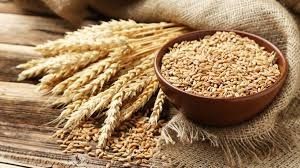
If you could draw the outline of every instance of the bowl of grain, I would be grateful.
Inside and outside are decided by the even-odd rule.
[[[170,41],[161,48],[155,59],[155,71],[159,81],[161,88],[170,102],[189,119],[200,124],[218,126],[224,126],[237,124],[250,119],[265,109],[272,101],[279,92],[286,78],[288,66],[286,59],[277,47],[270,42],[263,38],[253,34],[245,32],[233,30],[203,30],[186,34]]]

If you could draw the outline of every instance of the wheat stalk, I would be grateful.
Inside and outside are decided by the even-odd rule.
[[[163,109],[163,105],[165,101],[165,95],[161,89],[160,89],[156,98],[153,109],[151,115],[149,119],[149,123],[152,125],[156,125],[158,120],[159,120],[160,114],[161,113]]]
[[[133,81],[126,86],[121,89],[116,95],[114,95],[110,104],[110,107],[106,113],[107,117],[104,122],[104,126],[102,127],[100,131],[101,133],[98,139],[98,145],[97,147],[102,149],[106,144],[107,140],[111,135],[116,127],[120,122],[121,118],[120,110],[124,101],[126,100],[134,97],[139,93],[150,83],[151,79],[143,77]]]
[[[128,119],[132,116],[132,114],[136,112],[144,106],[149,100],[156,91],[158,88],[158,82],[157,80],[153,80],[143,91],[135,100],[132,104],[131,102],[126,105],[125,106],[123,111],[122,109],[122,121],[124,121]]]

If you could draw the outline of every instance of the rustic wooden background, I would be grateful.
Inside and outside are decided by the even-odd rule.
[[[91,158],[86,155],[80,154],[71,155],[62,153],[55,141],[49,136],[54,132],[54,128],[43,125],[57,117],[60,110],[44,107],[49,98],[40,95],[36,90],[35,81],[26,81],[21,83],[16,81],[17,75],[20,71],[15,68],[15,66],[28,60],[40,57],[38,53],[33,50],[33,46],[44,42],[62,37],[65,31],[72,31],[72,26],[66,22],[54,16],[44,16],[22,11],[15,6],[11,0],[0,0],[0,167],[6,167],[10,168],[21,167],[102,167],[106,165],[108,161]],[[86,24],[91,23],[87,20]]]

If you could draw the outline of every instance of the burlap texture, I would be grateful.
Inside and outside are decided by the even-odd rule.
[[[185,119],[181,114],[175,115],[162,132],[162,139],[167,143],[175,143],[178,145],[166,145],[162,146],[162,153],[167,155],[172,161],[171,167],[225,167],[225,165],[233,166],[262,167],[299,167],[300,163],[300,151],[297,145],[300,145],[299,134],[300,122],[300,108],[299,104],[300,90],[300,40],[299,29],[293,16],[281,5],[277,1],[267,0],[254,0],[250,1],[246,0],[185,0],[135,0],[112,0],[108,1],[104,0],[90,0],[89,4],[94,8],[109,16],[121,18],[130,18],[139,21],[147,22],[168,21],[184,24],[196,29],[235,29],[250,32],[261,36],[267,39],[277,46],[284,54],[287,57],[289,65],[289,71],[287,80],[282,90],[271,105],[259,115],[251,120],[242,124],[230,127],[222,128],[212,128],[194,124]],[[261,160],[261,163],[252,162],[253,157]],[[271,154],[271,158],[266,156]]]
[[[295,12],[300,14],[300,0],[279,0],[279,2],[280,2],[285,6]]]

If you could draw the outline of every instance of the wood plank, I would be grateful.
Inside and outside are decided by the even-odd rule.
[[[16,82],[17,78],[17,75],[22,71],[19,69],[14,68],[19,64],[29,61],[29,60],[41,57],[39,53],[34,51],[34,47],[28,46],[15,45],[7,44],[0,43],[0,70],[1,68],[0,75],[0,81],[12,82]],[[37,83],[37,81],[36,81],[27,80],[24,82]]]
[[[43,96],[36,91],[36,86],[31,84],[20,83],[4,82],[0,82],[0,105],[1,103],[0,109],[1,113],[0,114],[0,121],[19,124],[42,125],[56,118],[59,114],[59,110],[48,107],[46,106],[52,101],[50,97]]]
[[[13,0],[0,0],[0,13],[4,13],[19,14],[29,14],[32,12],[29,12],[22,10],[14,4]]]
[[[19,163],[28,164],[36,166],[47,167],[51,167],[54,165],[62,167],[71,166],[75,167],[84,166],[102,166],[106,165],[108,161],[90,157],[86,154],[66,154],[61,151],[58,146],[55,142],[51,137],[54,129],[50,127],[29,126],[25,124],[9,124],[0,122],[0,159],[3,158],[7,160],[6,163]]]
[[[62,37],[66,31],[72,31],[72,26],[68,23],[60,19],[51,18],[36,16],[29,16],[12,14],[0,13],[0,23],[2,23],[0,30],[0,43],[16,44],[21,45],[29,45],[31,46],[43,43],[49,40],[53,40]]]

